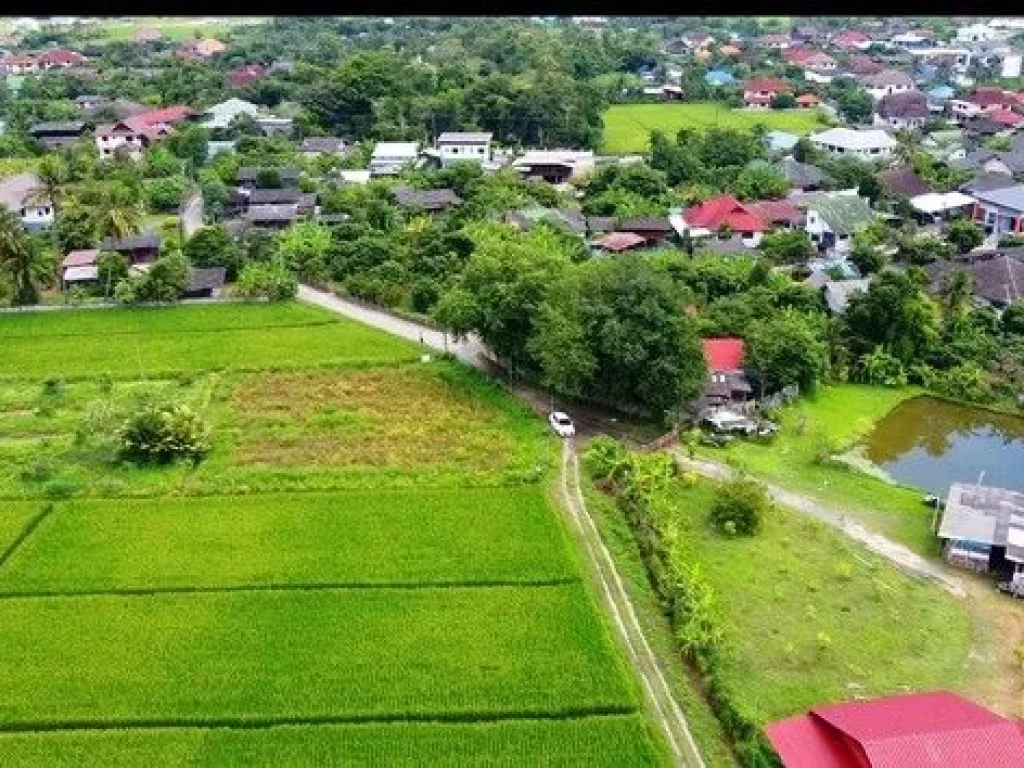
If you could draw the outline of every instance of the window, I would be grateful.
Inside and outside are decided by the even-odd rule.
[[[485,148],[483,147],[478,147],[478,151],[477,149],[478,154],[482,155],[485,154]]]

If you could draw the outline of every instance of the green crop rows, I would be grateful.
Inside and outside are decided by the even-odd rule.
[[[0,317],[0,378],[0,568],[0,765],[534,765],[641,766],[666,764],[666,750],[639,710],[639,691],[586,582],[565,525],[549,500],[556,447],[539,420],[482,377],[449,361],[419,362],[420,348],[304,305],[201,305],[157,310],[55,312]],[[115,463],[85,435],[98,409],[119,407],[141,393],[179,398],[201,411],[212,429],[213,451],[200,466],[141,467]]]

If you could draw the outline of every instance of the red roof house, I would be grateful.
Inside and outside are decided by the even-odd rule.
[[[820,105],[820,99],[816,96],[812,94],[803,94],[795,99],[798,108],[811,108]]]
[[[863,48],[871,42],[870,37],[862,32],[850,30],[839,34],[832,39],[832,43],[837,47],[849,50]]]
[[[988,119],[1001,125],[1012,128],[1021,125],[1024,121],[1024,117],[1014,112],[1004,109],[997,109],[986,112]]]
[[[593,242],[596,247],[603,250],[616,253],[621,252],[644,245],[647,242],[645,238],[631,232],[612,232]]]
[[[790,203],[783,200],[764,200],[745,204],[745,208],[764,222],[768,228],[778,225],[793,228],[804,226],[805,214],[798,208]]]
[[[260,64],[247,64],[234,68],[226,77],[227,84],[231,87],[240,89],[248,86],[263,78],[267,73],[267,68]]]
[[[768,106],[773,98],[780,93],[790,93],[794,90],[786,81],[775,78],[756,78],[746,82],[744,86],[744,101],[747,106]]]
[[[174,106],[143,112],[133,116],[131,119],[136,123],[142,125],[155,125],[160,123],[171,125],[191,117],[198,116],[200,113],[190,107],[186,106],[178,105]]]
[[[682,216],[690,228],[707,230],[715,233],[725,224],[734,232],[749,234],[765,232],[769,228],[763,220],[746,206],[730,195],[718,195],[686,210]]]
[[[88,57],[74,51],[63,49],[53,49],[40,54],[37,58],[38,64],[45,68],[57,67],[66,68],[88,64]]]
[[[812,708],[808,714],[796,716],[767,725],[766,734],[787,768],[980,768],[1024,765],[1024,730],[1021,723],[1004,718],[956,694],[939,691],[892,696],[868,701],[849,702]]]
[[[728,337],[726,338],[709,338],[701,339],[705,358],[710,372],[717,373],[742,370],[743,361],[745,356],[745,342],[739,338]]]

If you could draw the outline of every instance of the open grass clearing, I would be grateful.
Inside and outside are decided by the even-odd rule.
[[[636,688],[582,584],[550,587],[336,590],[0,600],[0,676],[5,682],[5,695],[0,705],[0,728],[14,723],[168,723],[237,722],[263,718],[331,716],[362,719],[442,716],[472,718],[483,715],[576,714],[586,712],[624,712],[636,706]]]
[[[683,126],[700,131],[714,126],[747,131],[760,122],[770,130],[779,130],[804,135],[824,127],[822,112],[812,109],[768,110],[734,109],[712,102],[675,103],[653,103],[619,104],[610,106],[604,114],[604,137],[601,151],[610,154],[648,153],[651,131],[660,130],[672,139]]]
[[[140,729],[125,731],[0,734],[0,760],[10,768],[35,768],[41,764],[58,768],[106,768],[112,765],[264,766],[268,768],[304,765],[387,766],[394,768],[419,768],[424,765],[518,768],[525,765],[555,768],[571,765],[590,766],[594,768],[639,768],[666,764],[641,715],[614,715],[561,720],[515,720],[475,723],[402,723],[345,725],[285,726],[256,730],[208,729]]]
[[[706,521],[716,486],[703,481],[690,488],[677,481],[658,503],[658,512],[670,519],[676,547],[683,561],[697,564],[716,592],[728,649],[724,675],[741,707],[762,723],[802,711],[817,703],[915,690],[962,688],[973,626],[966,606],[932,584],[908,576],[821,523],[780,507],[766,518],[762,532],[751,538],[725,538],[714,531]]]
[[[834,455],[846,450],[873,428],[874,424],[901,402],[920,393],[916,388],[891,389],[850,384],[823,387],[815,396],[797,401],[782,410],[779,435],[771,445],[738,440],[725,449],[701,448],[700,453],[710,459],[728,462],[756,476],[840,507],[868,528],[903,544],[922,555],[937,555],[940,547],[930,528],[934,509],[922,503],[922,491],[895,484],[837,462],[819,462],[818,455]]]
[[[0,509],[0,567],[5,559],[12,554],[11,549],[19,540],[32,520],[39,516],[42,511],[42,503],[20,502],[22,503],[4,503]]]
[[[149,588],[223,587],[262,584],[346,584],[361,585],[522,582],[577,578],[572,554],[539,485],[518,488],[461,489],[453,491],[378,491],[366,493],[267,495],[189,499],[93,500],[61,504],[0,572],[0,592],[48,591],[71,592]],[[4,518],[0,518],[0,550],[4,539]]]

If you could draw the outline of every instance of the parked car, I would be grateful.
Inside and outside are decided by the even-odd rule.
[[[575,434],[575,427],[568,415],[563,412],[556,411],[549,414],[549,423],[557,435],[564,438],[573,437]]]
[[[704,419],[703,425],[717,433],[732,434],[739,434],[747,436],[753,435],[757,432],[758,424],[746,416],[722,409]]]

